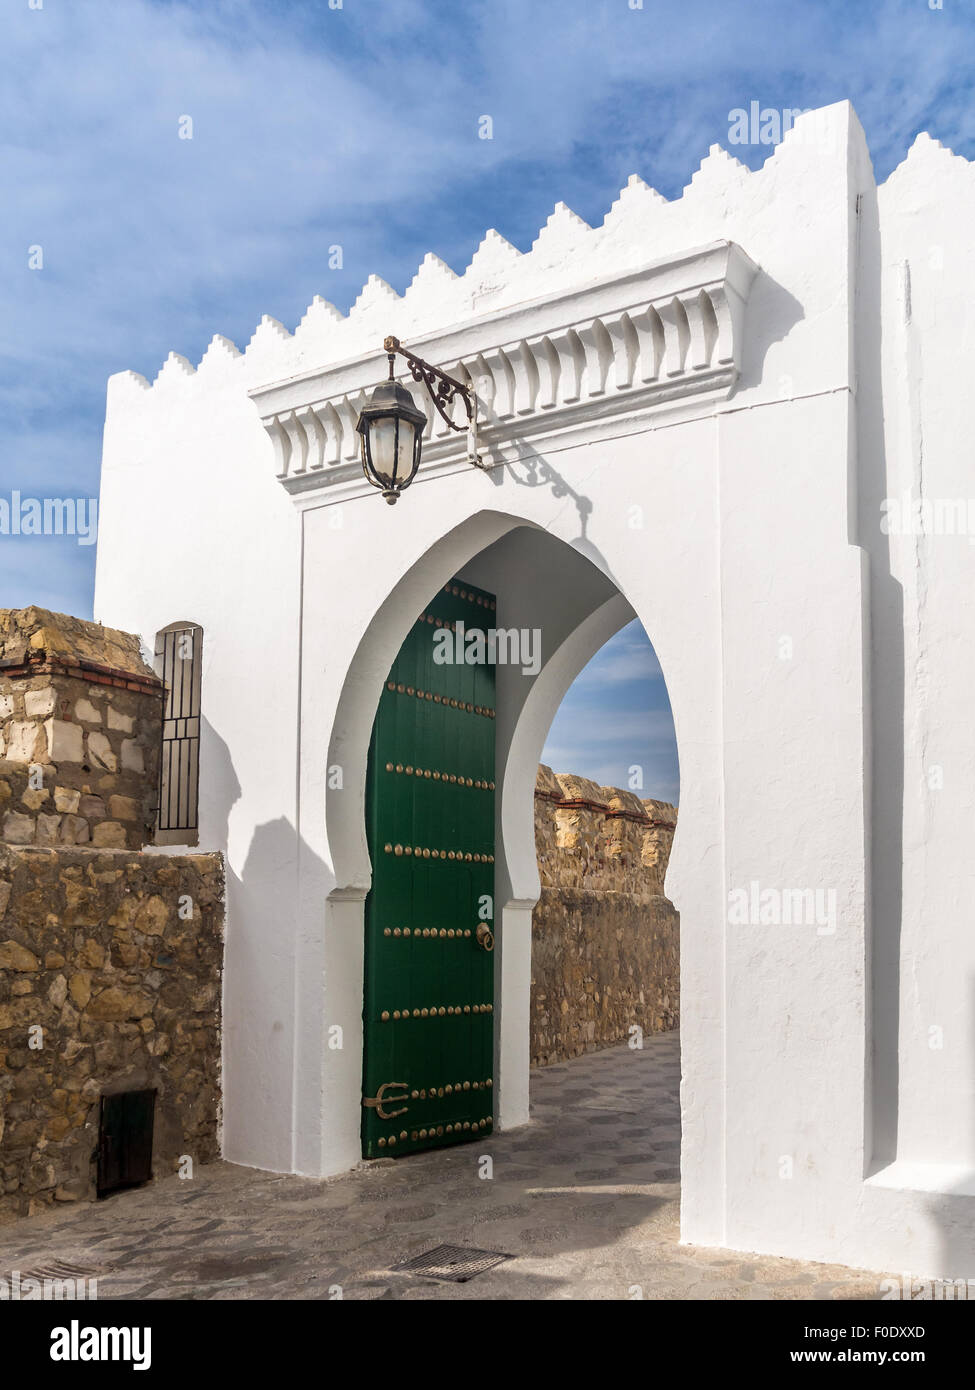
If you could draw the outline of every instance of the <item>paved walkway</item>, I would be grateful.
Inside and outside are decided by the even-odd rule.
[[[647,1039],[643,1051],[614,1048],[533,1073],[533,1124],[449,1150],[369,1164],[350,1174],[324,1181],[277,1175],[224,1163],[206,1166],[192,1182],[170,1177],[94,1204],[62,1208],[0,1229],[0,1272],[29,1270],[53,1259],[99,1268],[98,1298],[233,1299],[321,1299],[340,1295],[347,1299],[627,1299],[636,1284],[653,1299],[877,1299],[880,1276],[833,1266],[679,1246],[679,1043],[675,1032]],[[391,1272],[392,1266],[443,1243],[476,1247],[516,1257],[462,1285]],[[493,1158],[493,1178],[479,1177],[481,1155]]]

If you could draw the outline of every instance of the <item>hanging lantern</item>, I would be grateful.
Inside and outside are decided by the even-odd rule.
[[[451,431],[468,433],[468,461],[478,468],[484,467],[477,452],[477,400],[471,387],[424,361],[403,347],[397,338],[389,336],[383,341],[389,364],[389,378],[373,391],[368,404],[361,411],[355,428],[360,435],[363,469],[367,481],[382,492],[388,504],[394,504],[400,494],[413,480],[420,464],[423,431],[428,418],[418,409],[410,392],[392,379],[396,352],[404,357],[415,381],[423,384],[443,420]],[[458,425],[451,415],[456,398],[462,399],[467,417],[467,425]]]
[[[400,493],[413,481],[420,463],[423,431],[428,419],[417,407],[409,390],[393,380],[394,353],[389,352],[389,378],[373,391],[368,404],[361,410],[356,427],[361,439],[361,451],[364,474],[369,483],[380,489],[388,504],[395,504]]]

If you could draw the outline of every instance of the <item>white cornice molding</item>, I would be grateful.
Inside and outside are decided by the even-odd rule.
[[[735,242],[724,241],[648,264],[636,271],[595,281],[584,288],[520,304],[408,342],[410,349],[473,386],[479,401],[479,445],[484,463],[492,467],[541,451],[547,443],[612,437],[661,407],[680,401],[702,406],[728,396],[739,376],[744,310],[757,267]],[[249,391],[273,446],[276,475],[290,492],[303,495],[326,489],[335,500],[373,492],[362,473],[355,427],[361,405],[385,372],[380,333],[374,352]],[[418,384],[403,378],[428,418],[419,480],[466,467],[466,436],[449,431]]]

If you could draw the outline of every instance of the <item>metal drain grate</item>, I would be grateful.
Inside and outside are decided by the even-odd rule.
[[[503,1253],[443,1244],[427,1252],[392,1267],[393,1271],[415,1274],[450,1282],[466,1282],[475,1277],[514,1257]]]

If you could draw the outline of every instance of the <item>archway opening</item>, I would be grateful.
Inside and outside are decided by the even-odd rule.
[[[518,640],[499,643],[506,654],[494,671],[496,766],[494,893],[490,923],[495,934],[493,1010],[492,1125],[497,1134],[528,1124],[532,1049],[532,918],[542,894],[535,834],[536,793],[543,750],[567,691],[611,638],[623,632],[603,658],[638,665],[636,614],[602,556],[583,540],[574,544],[513,517],[488,512],[443,537],[406,572],[377,612],[346,677],[343,705],[349,695],[349,716],[334,725],[329,760],[344,763],[347,788],[365,787],[368,743],[376,705],[391,678],[391,668],[405,636],[448,581],[497,598],[491,623]],[[337,799],[326,798],[330,843],[349,850],[349,873],[335,860],[337,887],[330,898],[347,923],[366,920],[365,902],[376,873],[375,849],[369,844],[364,866],[353,878],[358,842],[367,850],[365,796],[359,835],[348,817],[349,803],[343,790],[341,814]],[[641,799],[663,802],[647,785],[624,789],[626,805],[602,813],[609,822],[624,822],[628,837],[656,828],[671,837],[673,827],[647,827],[648,812]],[[650,1027],[668,1026],[676,1022],[676,911],[669,909],[674,941],[671,995]],[[349,1127],[375,1097],[356,1086],[354,1109],[348,1112]],[[647,777],[651,749],[625,753],[626,773],[642,760]],[[598,1125],[591,1125],[584,1140],[590,1157],[602,1146]],[[671,744],[673,736],[665,694],[658,704]],[[661,840],[656,885],[662,889],[664,869]],[[626,1037],[637,1018],[624,1006]],[[618,1040],[601,1035],[592,1039],[599,1049]],[[575,1058],[538,1071],[551,1075]],[[671,781],[676,783],[676,756],[671,755]],[[389,857],[396,862],[396,839],[392,839]],[[457,551],[465,542],[470,546],[466,558]],[[413,1121],[396,1117],[401,1129]],[[332,813],[339,833],[332,838]],[[632,811],[633,820],[613,812]],[[393,1153],[400,1155],[400,1133]]]
[[[606,642],[570,685],[547,734],[534,790],[535,838],[541,892],[532,911],[530,1022],[531,1116],[542,1140],[564,1152],[574,1179],[594,1201],[606,1185],[637,1183],[676,1211],[680,1174],[680,918],[664,887],[677,818],[679,771],[673,719],[663,674],[644,627],[635,618]]]
[[[620,1044],[640,1050],[647,1038],[679,1027],[679,916],[665,893],[665,878],[676,827],[679,781],[676,739],[668,694],[658,659],[638,618],[618,631],[583,668],[565,695],[546,738],[534,792],[536,849],[541,890],[532,918],[531,1066],[547,1066]]]

